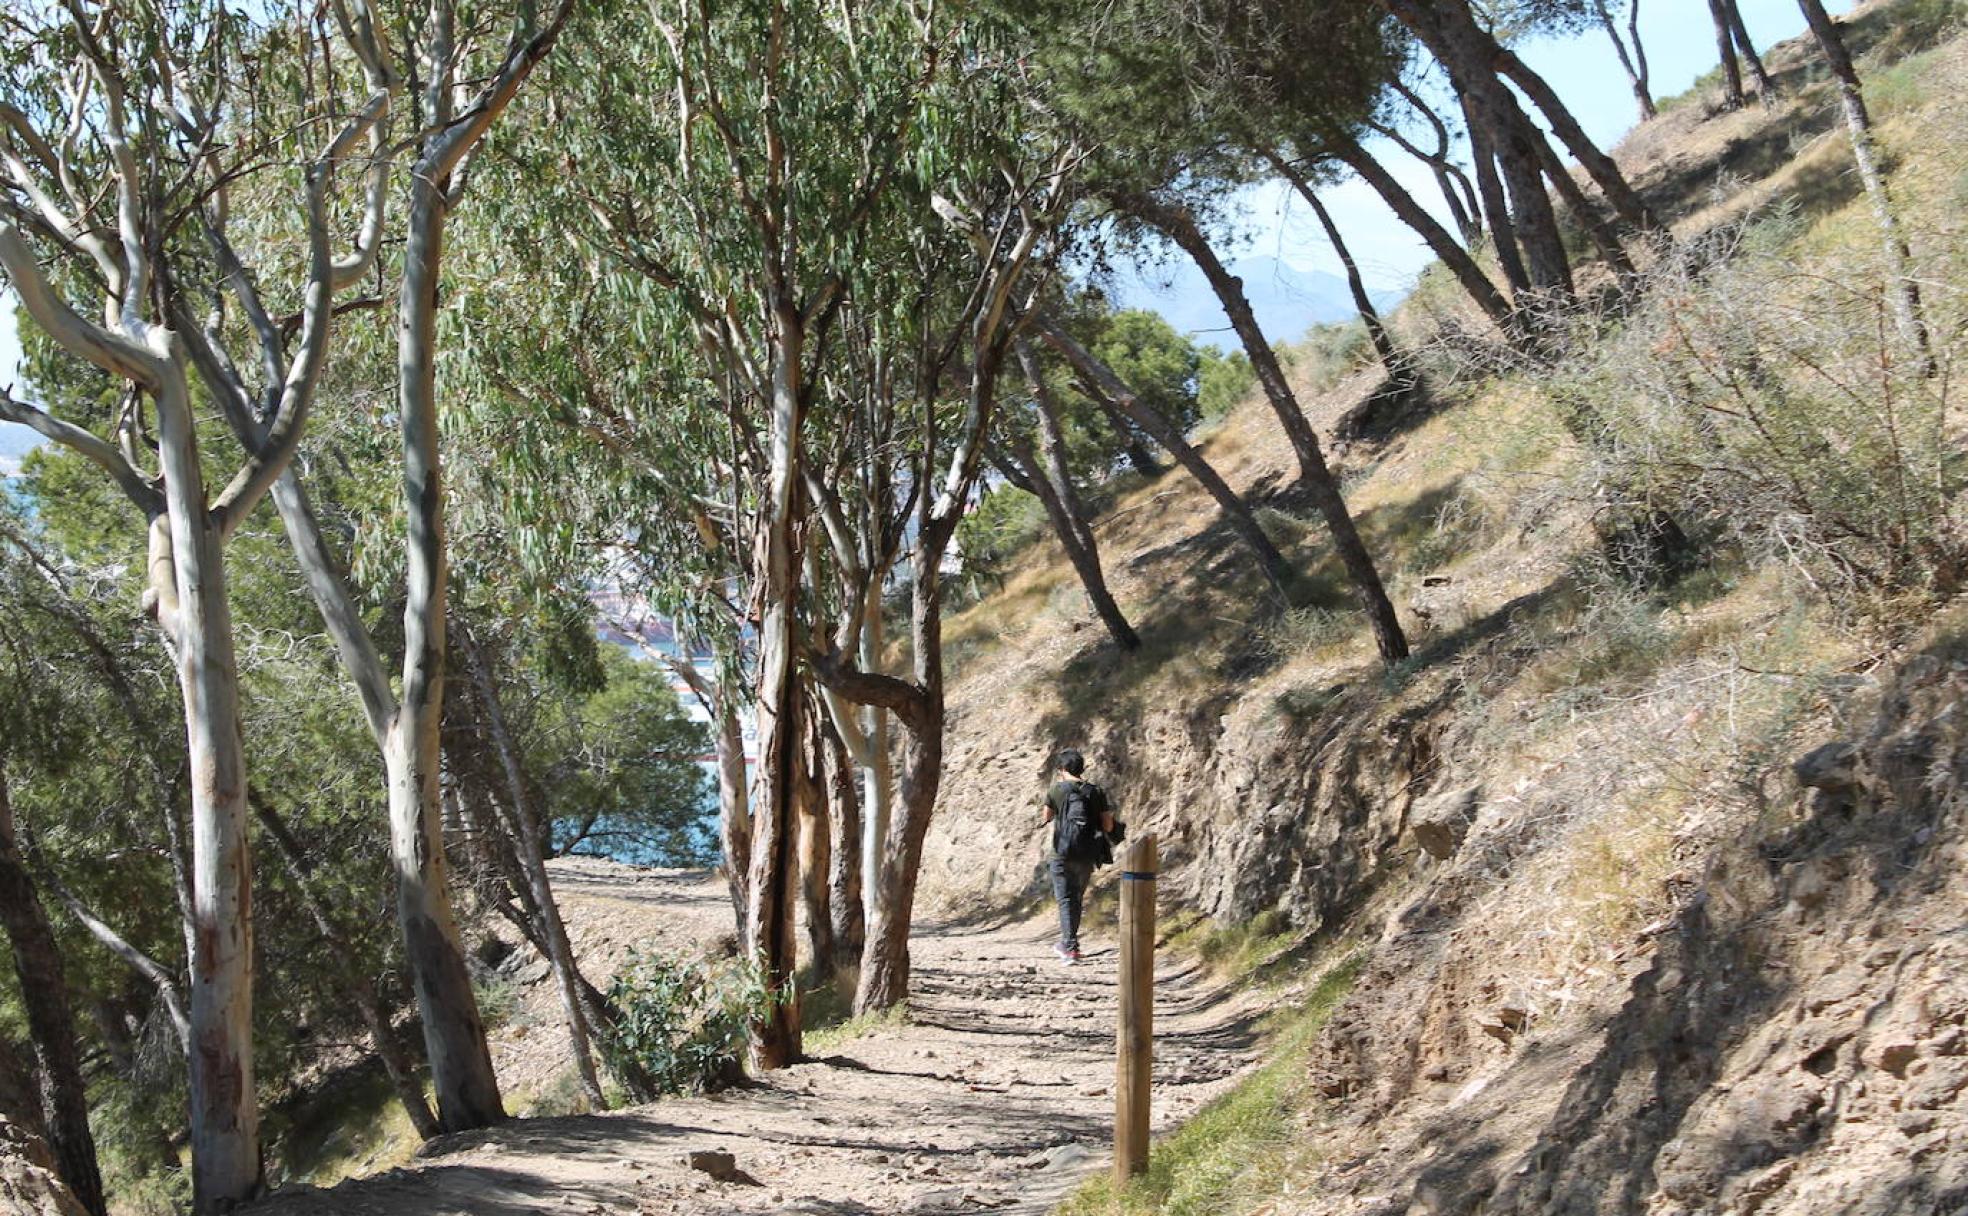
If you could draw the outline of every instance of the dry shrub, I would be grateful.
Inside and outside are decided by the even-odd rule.
[[[1545,383],[1584,454],[1581,489],[1602,517],[1640,519],[1669,514],[1686,530],[1737,544],[1751,560],[1782,560],[1834,600],[1877,602],[1908,594],[1941,598],[1958,589],[1968,568],[1968,540],[1956,502],[1964,482],[1958,430],[1950,422],[1953,370],[1962,363],[1963,330],[1953,250],[1929,258],[1928,320],[1937,344],[1938,373],[1925,376],[1893,323],[1885,285],[1875,263],[1856,256],[1803,268],[1790,255],[1795,226],[1782,218],[1736,228],[1682,248],[1649,273],[1636,311],[1598,342],[1584,343]]]

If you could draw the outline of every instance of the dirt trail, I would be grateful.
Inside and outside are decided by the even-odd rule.
[[[1112,924],[1092,924],[1083,966],[1065,968],[1051,955],[1049,917],[1008,923],[922,925],[914,943],[915,992],[910,1023],[878,1028],[821,1059],[771,1074],[754,1088],[593,1116],[529,1119],[436,1142],[411,1166],[326,1189],[285,1191],[253,1209],[257,1216],[530,1216],[535,1213],[799,1212],[853,1214],[1046,1211],[1090,1170],[1105,1167],[1111,1131],[1116,958]],[[1235,1073],[1254,1061],[1260,998],[1217,985],[1189,964],[1166,958],[1157,987],[1157,1127],[1167,1128],[1227,1086]],[[730,930],[723,886],[699,873],[643,872],[584,861],[557,873],[573,930],[603,952],[634,937],[705,941]],[[686,1166],[683,1155],[697,1149],[726,1149],[759,1185],[717,1182]],[[527,1034],[537,1052],[549,1035]]]

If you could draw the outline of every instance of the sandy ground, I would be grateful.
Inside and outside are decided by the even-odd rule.
[[[1084,965],[1068,969],[1052,958],[1050,919],[921,925],[915,941],[915,993],[909,1023],[880,1027],[818,1059],[769,1075],[752,1088],[592,1116],[530,1119],[434,1142],[413,1165],[323,1190],[288,1190],[253,1208],[257,1216],[518,1216],[535,1213],[799,1212],[853,1214],[985,1211],[1043,1213],[1091,1171],[1107,1166],[1112,1125],[1117,956],[1111,924],[1091,924]],[[1157,985],[1156,1124],[1171,1127],[1255,1062],[1261,997],[1223,987],[1189,964],[1167,959]],[[646,872],[583,861],[556,875],[576,938],[622,940],[648,927],[671,944],[728,934],[730,913],[721,884],[699,873]],[[757,1183],[715,1181],[684,1163],[687,1152],[726,1150]],[[544,1023],[528,1038],[533,1051],[550,1038]]]

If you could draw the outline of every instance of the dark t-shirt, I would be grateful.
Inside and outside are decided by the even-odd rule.
[[[1074,786],[1084,786],[1087,792],[1087,808],[1093,820],[1095,830],[1103,829],[1102,817],[1110,812],[1110,808],[1105,793],[1098,785],[1082,780],[1064,780],[1053,783],[1044,802],[1053,812],[1052,850],[1055,855],[1059,852],[1061,832],[1063,828],[1069,796]]]

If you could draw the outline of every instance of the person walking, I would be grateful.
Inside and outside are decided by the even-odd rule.
[[[1056,778],[1045,798],[1043,824],[1053,827],[1049,863],[1054,894],[1058,907],[1060,934],[1055,949],[1064,965],[1077,965],[1081,957],[1078,935],[1086,889],[1096,866],[1112,859],[1110,840],[1115,834],[1115,819],[1106,794],[1100,786],[1084,779],[1085,759],[1077,749],[1065,748],[1056,756]]]

